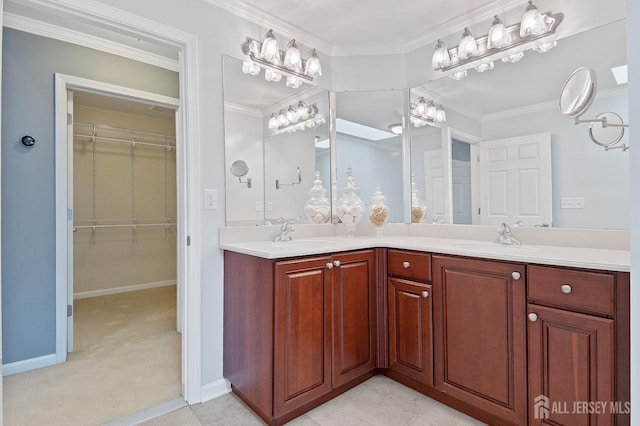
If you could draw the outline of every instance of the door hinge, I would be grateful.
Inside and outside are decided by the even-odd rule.
[[[190,236],[187,236],[187,246],[190,246],[191,240]]]
[[[73,124],[73,115],[69,113],[67,115],[67,124],[69,125]]]
[[[67,317],[72,317],[73,313],[73,305],[67,305]]]

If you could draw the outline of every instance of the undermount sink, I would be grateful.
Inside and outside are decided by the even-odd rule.
[[[322,240],[314,240],[296,239],[292,240],[277,242],[272,242],[271,245],[276,248],[285,250],[288,249],[312,249],[333,246],[334,244],[333,242]]]
[[[476,243],[463,243],[453,244],[453,247],[464,249],[474,250],[497,251],[503,252],[520,251],[535,251],[538,249],[530,246],[516,245],[512,245],[492,243],[484,242],[480,242]]]

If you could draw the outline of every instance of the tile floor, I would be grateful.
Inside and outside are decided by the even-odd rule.
[[[287,425],[298,426],[368,425],[447,426],[475,426],[484,424],[423,395],[384,376],[379,375],[292,421]],[[259,418],[241,401],[234,394],[229,394],[205,403],[183,408],[146,422],[146,426],[177,426],[228,425],[241,426],[264,425],[263,421]]]

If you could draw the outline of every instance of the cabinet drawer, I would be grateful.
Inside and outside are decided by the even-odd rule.
[[[614,276],[606,273],[579,271],[559,268],[538,266],[529,266],[527,274],[528,280],[528,298],[542,304],[547,303],[556,306],[609,315],[614,314]]]
[[[390,249],[388,252],[388,274],[392,276],[418,281],[427,282],[431,281],[431,256],[427,254],[408,251]]]

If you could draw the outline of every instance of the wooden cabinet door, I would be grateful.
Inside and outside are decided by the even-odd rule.
[[[388,278],[388,289],[389,367],[394,370],[406,376],[428,385],[433,386],[432,324],[432,286],[396,278]]]
[[[333,387],[335,388],[375,369],[376,350],[375,269],[374,254],[372,250],[365,251],[333,256],[334,264],[332,282],[333,340]]]
[[[275,263],[275,301],[274,318],[261,318],[262,321],[275,321],[274,336],[274,417],[278,417],[294,409],[323,395],[331,390],[331,351],[330,278],[332,271],[325,266],[332,261],[328,257],[279,262]],[[253,315],[250,311],[245,315]]]
[[[614,401],[614,337],[613,320],[529,304],[528,309],[529,316],[528,330],[530,425],[595,425],[602,426],[614,424],[611,401]],[[584,406],[585,403],[603,403],[604,405]]]
[[[476,407],[504,423],[521,425],[526,424],[527,413],[526,388],[526,323],[525,269],[523,265],[492,261],[441,256],[434,256],[433,294],[434,322],[434,384],[437,389],[465,403]]]

